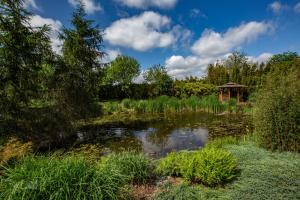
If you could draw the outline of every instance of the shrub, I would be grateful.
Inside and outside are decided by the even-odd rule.
[[[232,180],[236,176],[237,168],[237,162],[233,155],[231,155],[228,151],[221,149],[210,147],[212,148],[205,148],[201,150],[194,152],[185,152],[171,153],[166,157],[160,160],[157,166],[156,171],[161,174],[168,175],[183,176],[186,180],[196,182],[200,182],[206,185],[211,186],[215,186],[223,184]]]
[[[214,148],[205,148],[196,154],[195,165],[195,173],[194,177],[196,181],[200,181],[204,184],[210,186],[215,186],[231,181],[236,176],[237,168],[237,162],[234,156],[227,151],[222,149]]]
[[[151,178],[153,169],[150,159],[143,154],[139,153],[129,152],[122,152],[124,153],[115,154],[111,154],[106,157],[103,158],[100,164],[100,169],[105,169],[105,170],[109,169],[117,171],[126,176],[127,176],[129,182],[132,183],[145,183]]]
[[[156,172],[161,175],[166,176],[178,176],[182,175],[182,162],[190,158],[192,153],[186,151],[182,151],[180,152],[173,152],[169,153],[166,157],[159,160],[156,166]]]
[[[0,199],[25,199],[31,200],[48,199],[52,199],[56,200],[61,199],[101,199],[105,200],[122,198],[121,197],[122,188],[126,182],[126,176],[122,175],[119,171],[109,170],[98,170],[95,166],[90,164],[81,158],[71,156],[66,158],[60,159],[54,156],[48,157],[37,157],[29,156],[23,158],[21,162],[16,165],[15,168],[7,169],[4,173],[4,177],[1,181],[2,190],[0,195]]]
[[[278,73],[274,72],[267,77],[266,83],[262,89],[258,93],[256,97],[256,102],[253,113],[254,117],[254,124],[256,132],[260,140],[261,145],[269,149],[276,150],[274,149],[283,150],[300,151],[300,88],[299,90],[300,82],[300,59],[298,59],[298,64],[294,66],[295,70],[284,70],[284,76],[282,72]],[[290,66],[292,68],[288,63],[286,66]]]
[[[177,97],[187,96],[187,97],[195,95],[196,96],[205,96],[209,95],[214,94],[217,92],[217,87],[211,84],[206,84],[199,82],[191,82],[175,81],[173,85],[173,95]]]

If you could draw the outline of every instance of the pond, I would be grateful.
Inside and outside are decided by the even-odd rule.
[[[229,135],[241,135],[251,128],[250,118],[242,115],[227,115],[221,116],[205,113],[186,113],[184,114],[162,115],[158,115],[151,119],[153,120],[138,120],[126,123],[110,123],[109,125],[91,126],[83,128],[77,132],[76,144],[95,144],[99,146],[106,152],[117,152],[127,150],[141,151],[155,158],[161,157],[172,151],[185,150],[194,150],[202,147],[210,140],[214,138]],[[144,118],[144,116],[139,116],[140,119]]]

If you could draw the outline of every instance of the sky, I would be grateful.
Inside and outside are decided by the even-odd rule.
[[[234,51],[244,52],[252,62],[263,62],[275,54],[290,51],[300,53],[300,0],[275,1],[271,0],[83,0],[87,14],[87,18],[95,21],[104,32],[104,50],[107,54],[105,62],[113,60],[118,55],[127,55],[133,57],[139,61],[143,71],[155,64],[165,65],[168,72],[172,77],[180,79],[190,75],[197,76],[202,76],[206,73],[207,65],[224,59]],[[71,28],[70,20],[74,9],[78,4],[78,0],[25,0],[24,6],[32,12],[31,23],[34,27],[49,24],[53,30],[50,34],[53,50],[60,54],[62,41],[56,38],[63,27]]]

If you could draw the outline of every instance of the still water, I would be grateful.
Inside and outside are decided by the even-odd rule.
[[[98,145],[107,152],[129,150],[141,151],[153,157],[160,157],[166,155],[168,152],[182,150],[194,150],[203,147],[209,140],[226,135],[240,135],[246,132],[250,129],[251,125],[247,117],[239,115],[230,115],[218,116],[213,114],[201,113],[188,113],[184,114],[164,115],[155,116],[156,118],[148,121],[146,120],[136,121],[125,123],[119,123],[106,125],[86,127],[77,132],[77,144],[81,144],[85,143]],[[144,116],[140,116],[141,120]]]

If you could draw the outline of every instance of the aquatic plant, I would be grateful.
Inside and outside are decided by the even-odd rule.
[[[132,110],[138,113],[170,113],[175,112],[194,111],[194,112],[198,111],[202,111],[216,113],[222,112],[224,110],[224,106],[218,99],[216,95],[212,95],[208,96],[201,97],[193,96],[186,98],[180,99],[175,97],[161,96],[154,99],[140,100],[136,100],[124,99],[121,103],[117,102],[104,102],[104,110],[108,113],[118,112],[122,112],[127,109],[128,110]]]

